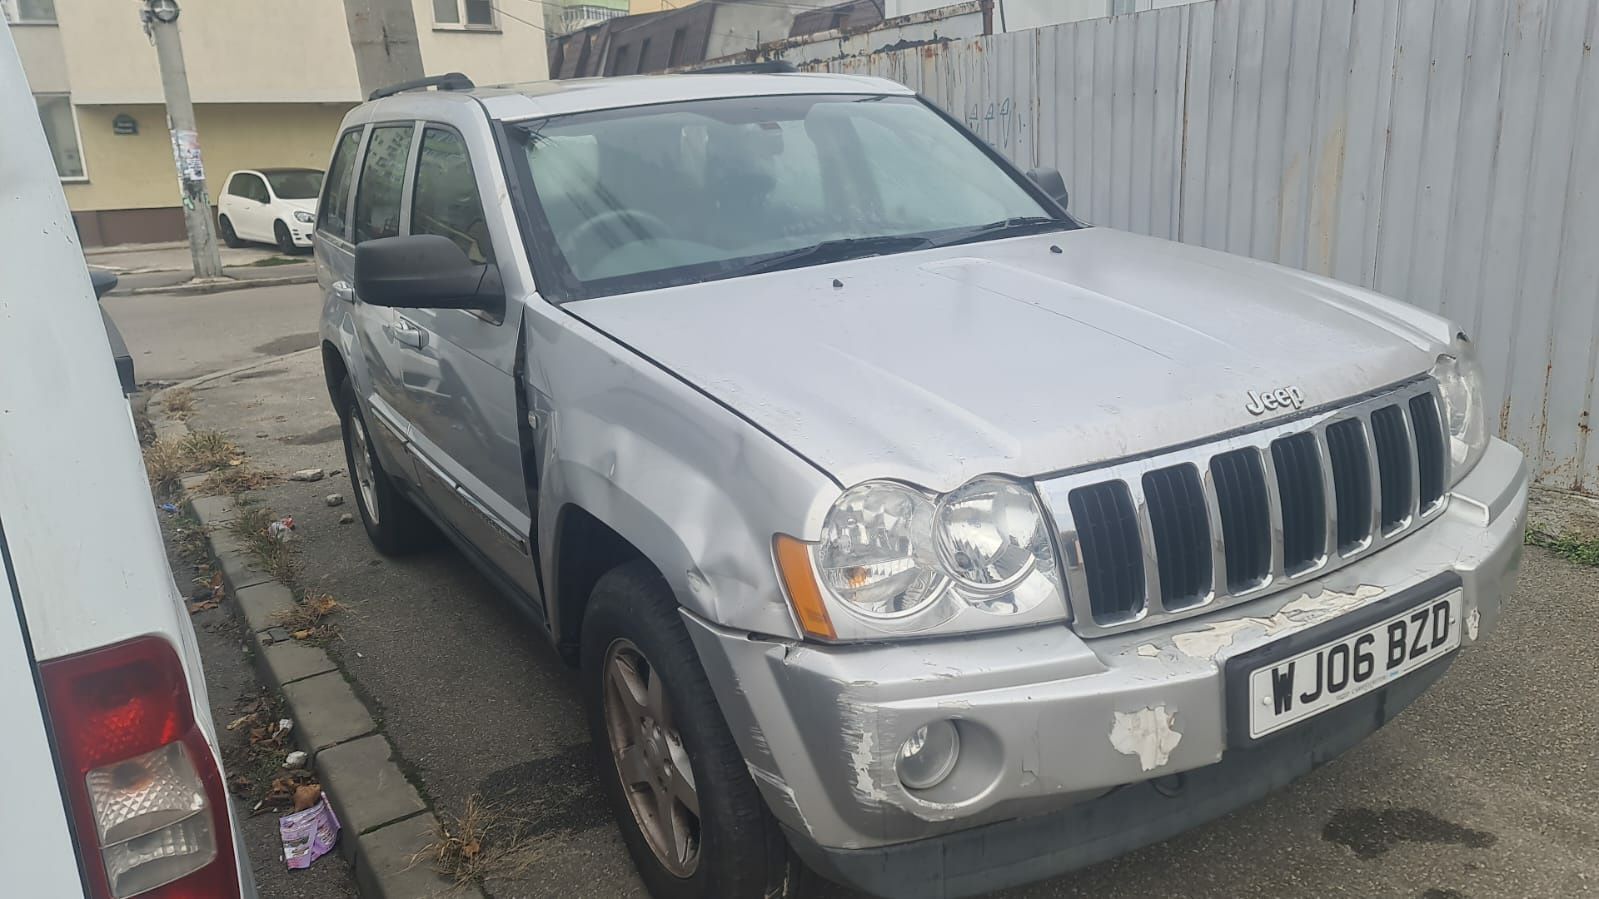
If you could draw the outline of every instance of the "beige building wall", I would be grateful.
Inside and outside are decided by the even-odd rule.
[[[239,0],[217,0],[210,3],[184,3],[179,21],[191,93],[196,103],[354,101],[360,97],[343,5],[339,0],[273,0],[269,3],[246,3]],[[56,6],[74,102],[81,105],[159,103],[163,98],[155,51],[138,23],[138,4],[123,0],[62,0]]]
[[[70,82],[59,28],[52,25],[13,24],[10,29],[26,74],[32,93],[67,93],[70,89]]]
[[[180,199],[164,105],[114,105],[78,108],[79,126],[87,168],[88,182],[63,184],[70,207],[76,212],[177,206]],[[195,108],[209,190],[214,202],[226,176],[235,169],[285,166],[326,167],[339,125],[352,104],[202,104]],[[140,127],[137,135],[114,135],[112,119],[123,113],[133,116]]]
[[[422,58],[428,76],[457,71],[464,73],[478,84],[498,84],[546,80],[548,76],[548,56],[545,33],[538,28],[496,12],[497,30],[468,30],[457,27],[439,27],[434,25],[432,0],[412,0]],[[508,4],[498,4],[527,22],[543,25],[543,10],[538,4],[517,2]]]
[[[338,0],[274,0],[252,3],[237,0],[184,2],[179,24],[212,201],[233,169],[278,166],[325,167],[342,117],[362,98],[343,3]],[[19,25],[12,28],[33,92],[68,94],[75,116],[85,177],[62,182],[86,245],[181,238],[182,217],[155,50],[141,29],[135,0],[56,0],[58,25]],[[429,75],[462,70],[480,84],[546,79],[547,53],[543,31],[499,13],[492,29],[435,28],[432,0],[412,0],[424,69]],[[137,135],[115,135],[111,121],[120,114],[130,115],[139,123]],[[529,23],[542,19],[533,3],[530,7]]]
[[[691,4],[694,0],[643,0],[630,0],[628,14],[635,14],[648,13],[684,7]]]

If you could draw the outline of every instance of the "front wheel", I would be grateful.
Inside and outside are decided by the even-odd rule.
[[[599,579],[586,610],[582,632],[582,674],[592,736],[602,781],[632,858],[651,895],[663,899],[759,899],[794,895],[802,871],[765,806],[715,700],[667,584],[651,566],[641,561],[620,566]]]
[[[299,250],[294,243],[289,228],[282,220],[275,222],[274,234],[278,250],[285,255],[295,255]]]
[[[231,222],[225,215],[219,218],[219,228],[220,236],[224,244],[230,248],[238,248],[243,246],[244,242],[237,235]]]
[[[391,556],[407,554],[425,546],[433,532],[431,525],[420,510],[400,493],[382,467],[373,445],[355,391],[347,378],[340,389],[340,416],[346,458],[358,513],[371,542],[380,553]]]

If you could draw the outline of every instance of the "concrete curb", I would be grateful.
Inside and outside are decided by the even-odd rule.
[[[279,277],[259,278],[225,278],[188,281],[166,286],[154,285],[111,292],[113,296],[135,296],[153,294],[184,295],[201,295],[252,288],[310,283],[316,281],[315,273]]]
[[[188,496],[184,504],[206,532],[207,548],[222,572],[231,611],[249,629],[255,641],[254,664],[262,680],[280,692],[295,723],[294,740],[307,753],[343,826],[339,847],[354,869],[359,895],[366,899],[414,899],[438,895],[482,899],[481,890],[474,886],[459,887],[436,874],[415,856],[438,833],[438,821],[394,760],[394,749],[344,674],[322,649],[293,640],[277,622],[276,613],[290,609],[295,598],[283,584],[262,573],[228,528],[239,512],[233,498]]]
[[[206,549],[221,571],[232,614],[248,628],[254,639],[253,661],[261,679],[282,694],[295,725],[295,742],[307,753],[343,826],[338,846],[354,871],[358,894],[365,899],[417,899],[438,896],[484,899],[477,886],[459,886],[435,874],[417,855],[440,830],[437,819],[395,762],[393,748],[344,674],[322,649],[293,640],[277,622],[277,613],[291,609],[295,599],[288,587],[260,570],[229,528],[238,511],[234,498],[195,496],[194,489],[205,476],[194,476],[183,480],[185,508],[199,521],[206,534]],[[191,432],[184,421],[164,416],[163,396],[170,390],[189,388],[319,349],[312,348],[185,380],[153,393],[150,402],[157,436],[162,439],[182,438]]]

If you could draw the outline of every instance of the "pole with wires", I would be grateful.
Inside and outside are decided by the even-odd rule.
[[[179,12],[176,0],[146,0],[140,16],[143,26],[156,49],[181,196],[195,279],[223,278],[221,262],[206,184],[196,122],[177,23]]]

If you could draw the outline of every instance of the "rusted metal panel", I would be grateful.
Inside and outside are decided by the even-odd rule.
[[[1023,166],[1050,165],[1065,173],[1075,213],[1093,222],[1267,259],[1366,286],[1449,316],[1476,338],[1487,380],[1491,424],[1526,452],[1540,482],[1599,493],[1599,448],[1589,446],[1599,360],[1599,185],[1599,1],[1582,0],[1209,0],[1192,5],[918,46],[811,64],[817,68],[883,75],[910,84]]]

